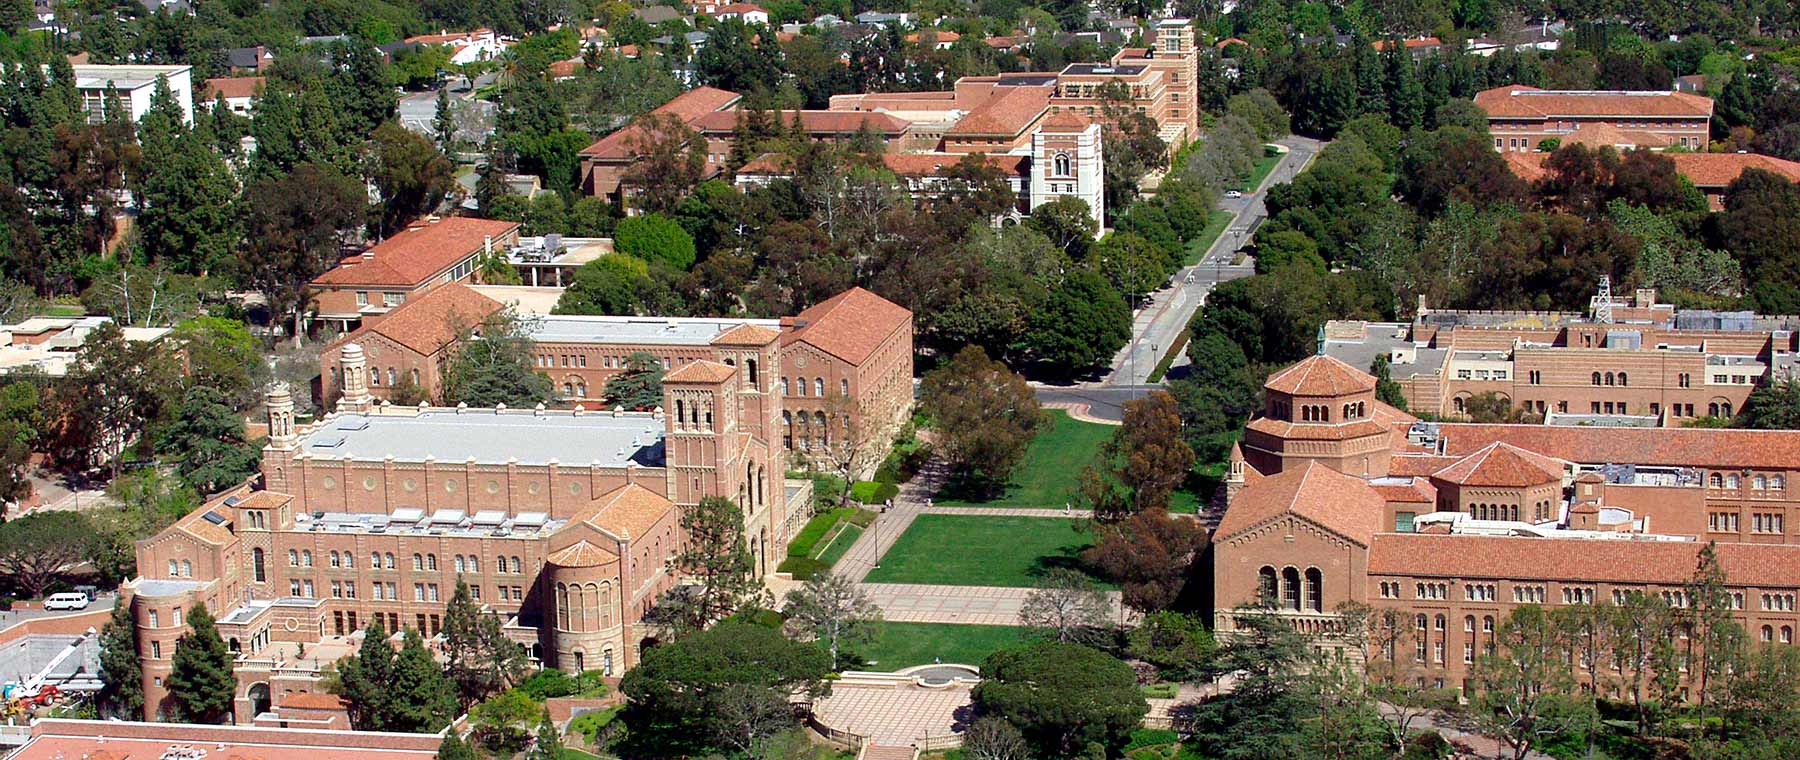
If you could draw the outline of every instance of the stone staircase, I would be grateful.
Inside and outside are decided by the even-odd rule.
[[[857,756],[857,760],[917,760],[920,756],[920,752],[917,748],[909,746],[893,746],[868,743],[863,745]]]

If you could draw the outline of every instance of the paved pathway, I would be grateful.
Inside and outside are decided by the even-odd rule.
[[[840,684],[833,685],[831,694],[814,702],[814,714],[823,725],[868,737],[870,744],[905,747],[926,736],[941,736],[961,731],[969,717],[971,688],[959,685],[931,688],[910,686]]]
[[[924,514],[963,515],[968,516],[1007,516],[1076,519],[1087,519],[1092,517],[1092,510],[1080,509],[1068,509],[1048,507],[986,507],[940,506],[935,505],[918,510]]]

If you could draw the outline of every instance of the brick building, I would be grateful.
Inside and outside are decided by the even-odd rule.
[[[775,375],[758,369],[779,366],[775,331],[749,327],[759,340],[730,340],[714,345],[714,359],[689,360],[667,373],[662,407],[650,412],[400,407],[375,402],[353,343],[340,360],[345,386],[336,412],[307,427],[296,427],[292,397],[281,387],[269,396],[269,438],[263,454],[260,489],[248,484],[221,495],[137,547],[139,575],[120,588],[137,621],[148,718],[163,714],[174,643],[186,629],[182,614],[205,602],[237,659],[236,723],[269,722],[272,708],[302,711],[334,659],[352,653],[359,630],[378,618],[391,632],[409,628],[434,638],[440,631],[444,606],[459,580],[467,582],[476,601],[504,620],[504,631],[549,667],[617,673],[636,664],[643,643],[658,633],[642,621],[659,597],[682,582],[669,563],[683,543],[677,507],[721,496],[743,507],[746,540],[757,574],[771,574],[811,495],[804,482],[784,483],[785,456],[774,437],[783,409]]]
[[[1230,465],[1225,512],[1213,537],[1210,557],[1217,630],[1233,631],[1235,607],[1265,600],[1304,631],[1329,631],[1339,625],[1336,606],[1351,601],[1401,613],[1394,660],[1407,680],[1426,686],[1465,688],[1472,662],[1493,649],[1497,622],[1519,604],[1560,605],[1623,600],[1630,591],[1658,595],[1680,608],[1702,546],[1715,541],[1737,619],[1756,641],[1792,644],[1800,619],[1793,600],[1800,591],[1800,526],[1787,519],[1800,505],[1800,493],[1788,485],[1800,472],[1800,432],[1689,428],[1657,429],[1425,423],[1374,400],[1372,377],[1330,356],[1314,356],[1271,376],[1264,408],[1250,423]]]
[[[431,217],[416,223],[355,256],[348,257],[312,281],[311,318],[344,331],[354,330],[366,318],[383,314],[443,284],[470,281],[483,256],[502,250],[518,241],[519,223],[463,217]]]
[[[1566,138],[1582,129],[1604,126],[1625,133],[1649,135],[1640,139],[1702,151],[1708,144],[1714,101],[1698,94],[1674,91],[1545,90],[1522,85],[1508,85],[1477,92],[1473,101],[1486,112],[1496,151],[1536,151],[1543,140]]]
[[[334,760],[433,760],[443,737],[433,734],[410,734],[300,728],[211,726],[194,724],[60,719],[39,719],[30,724],[30,738],[9,757],[15,760],[195,760],[202,758],[254,758],[258,760],[309,760],[322,757]]]
[[[1757,385],[1790,374],[1796,354],[1796,318],[1681,310],[1656,302],[1653,289],[1613,301],[1604,320],[1597,313],[1450,311],[1421,308],[1411,323],[1330,322],[1324,327],[1322,351],[1366,370],[1377,356],[1388,356],[1390,376],[1403,388],[1409,409],[1451,418],[1463,413],[1466,401],[1477,394],[1494,393],[1535,415],[1582,416],[1638,424],[1673,426],[1698,416],[1728,417],[1740,410]]]
[[[1663,154],[1674,163],[1676,172],[1694,184],[1706,196],[1710,210],[1718,211],[1724,209],[1724,194],[1727,187],[1747,170],[1756,169],[1776,174],[1792,182],[1800,182],[1800,163],[1759,154],[1741,153],[1693,153],[1671,152]],[[1545,165],[1550,153],[1507,152],[1504,156],[1510,169],[1519,177],[1529,182],[1535,182],[1549,175]],[[1595,142],[1585,141],[1592,147],[1609,146],[1622,151],[1643,146],[1621,139]]]
[[[792,317],[779,320],[736,318],[675,318],[550,315],[527,320],[538,371],[550,378],[564,404],[601,405],[606,381],[623,370],[630,354],[641,352],[655,356],[667,371],[704,361],[740,366],[753,377],[773,376],[782,398],[782,440],[801,453],[820,449],[827,431],[822,422],[828,396],[847,395],[870,433],[895,433],[910,415],[912,402],[912,312],[861,288],[851,288]],[[377,400],[386,400],[398,382],[410,381],[430,399],[442,399],[441,366],[454,341],[502,305],[464,285],[452,284],[398,308],[339,340],[320,356],[321,399],[335,399],[344,394],[344,363],[350,356],[362,364],[367,391]]]

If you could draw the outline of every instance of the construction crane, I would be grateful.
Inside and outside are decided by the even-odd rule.
[[[6,715],[14,715],[29,711],[30,707],[51,705],[63,696],[63,690],[59,685],[47,683],[54,671],[71,657],[83,651],[85,644],[97,634],[93,627],[89,627],[31,677],[21,682],[8,682],[0,686],[0,700],[4,700]]]

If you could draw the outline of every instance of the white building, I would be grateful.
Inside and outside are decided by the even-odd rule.
[[[1061,197],[1076,197],[1086,202],[1097,227],[1104,228],[1104,173],[1103,146],[1100,123],[1083,120],[1068,111],[1047,118],[1031,136],[1032,151],[1031,174],[1029,185],[1029,209],[1034,210],[1044,204]]]
[[[132,121],[138,121],[149,109],[158,78],[165,79],[186,120],[191,123],[194,115],[194,95],[191,67],[184,65],[120,65],[80,64],[73,66],[75,85],[90,123],[99,123],[105,119],[105,101],[109,89],[116,89],[121,104],[129,109]]]

